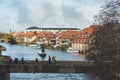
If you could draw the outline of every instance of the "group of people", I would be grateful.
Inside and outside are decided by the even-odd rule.
[[[13,62],[17,64],[18,64],[19,61],[18,58],[15,57],[13,61],[11,57],[9,57],[8,60],[9,63],[13,63]],[[24,63],[24,57],[22,57],[20,62],[23,63]],[[39,63],[38,59],[36,57],[35,59],[35,63]]]
[[[8,59],[9,64],[10,63],[14,63],[13,62],[17,64],[18,64],[19,61],[18,58],[15,57],[14,62],[10,56]],[[56,61],[56,57],[54,55],[53,57],[49,56],[48,61],[50,63],[55,63]],[[36,57],[35,59],[35,63],[39,63],[38,59]],[[22,56],[21,61],[21,63],[24,63],[24,58]]]
[[[14,63],[13,62],[17,64],[18,64],[19,60],[18,62],[18,58],[15,57],[14,62],[10,56],[8,59],[9,64],[10,63]],[[21,63],[24,63],[24,58],[22,56],[21,61]]]

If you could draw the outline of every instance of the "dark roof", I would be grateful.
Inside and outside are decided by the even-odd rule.
[[[81,29],[75,28],[42,28],[40,29],[47,30],[79,30]]]
[[[49,30],[81,30],[77,28],[41,28],[34,26],[30,27],[25,29],[27,30],[36,29]]]
[[[41,29],[39,27],[33,26],[25,29],[27,30],[36,29]]]

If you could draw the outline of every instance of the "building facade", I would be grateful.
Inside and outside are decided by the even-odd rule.
[[[55,34],[59,32],[60,33],[64,31],[70,30],[74,30],[79,31],[81,30],[77,28],[41,28],[34,26],[27,28],[24,30],[24,33],[33,32],[53,32],[51,33]]]

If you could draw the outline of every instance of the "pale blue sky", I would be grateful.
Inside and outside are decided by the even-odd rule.
[[[13,31],[21,31],[31,26],[46,27],[74,27],[82,29],[89,26],[90,25],[94,23],[94,21],[93,16],[97,14],[99,12],[100,8],[107,0],[0,0],[0,31],[5,32],[9,32],[10,28]]]

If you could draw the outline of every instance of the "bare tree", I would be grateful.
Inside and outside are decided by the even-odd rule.
[[[111,1],[105,4],[102,8],[98,15],[95,16],[95,20],[101,27],[97,32],[90,37],[89,45],[90,47],[89,46],[89,51],[88,58],[93,60],[97,62],[96,63],[101,70],[102,71],[104,71],[100,73],[103,74],[105,70],[106,71],[109,73],[114,73],[112,72],[118,73],[120,73],[116,71],[119,71],[120,63],[120,0],[111,0]],[[106,61],[113,61],[114,63],[107,65],[109,64],[103,63]],[[115,69],[117,70],[114,70]]]
[[[100,23],[98,24],[102,26],[96,33],[91,36],[90,42],[90,46],[89,50],[93,52],[93,50],[94,50],[100,53],[108,56],[108,58],[112,58],[114,56],[111,56],[111,54],[115,54],[116,52],[120,51],[120,0],[111,0],[111,1],[103,6],[99,14],[98,15],[97,14],[95,18],[96,22]],[[107,59],[106,57],[105,59]]]
[[[98,24],[103,25],[107,23],[112,21],[116,21],[120,22],[120,0],[110,0],[112,1],[108,2],[103,6],[102,7],[102,8],[98,15],[94,16],[95,20]]]

